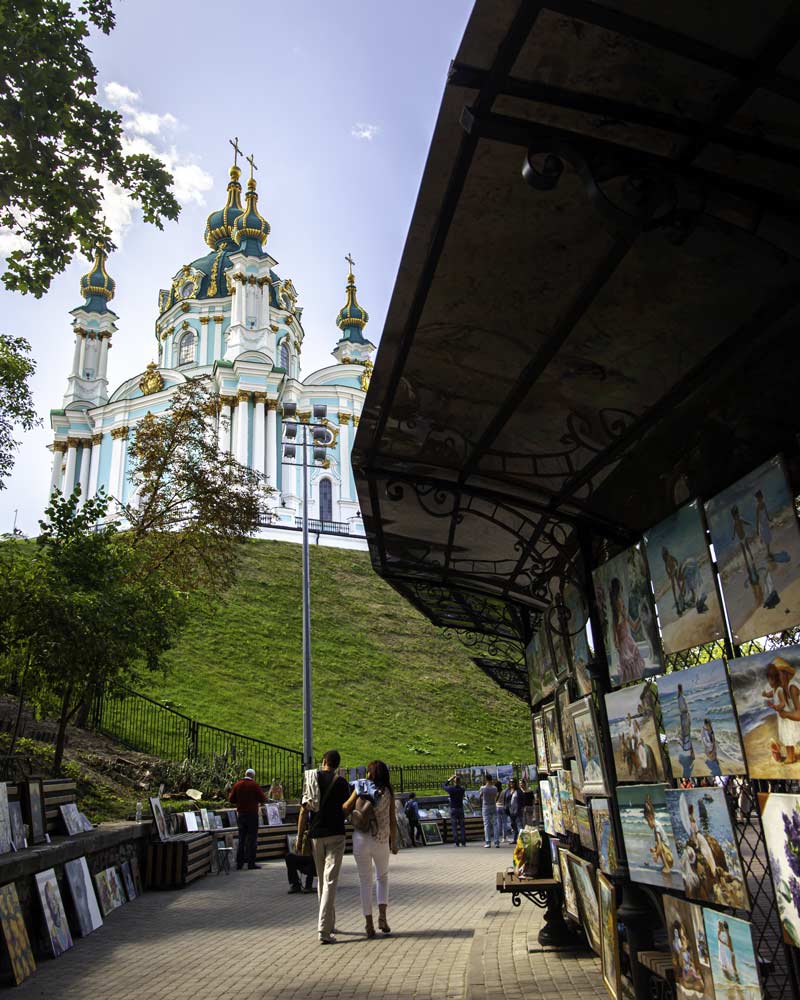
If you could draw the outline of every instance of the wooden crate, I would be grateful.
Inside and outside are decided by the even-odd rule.
[[[482,817],[478,816],[465,816],[465,831],[467,841],[480,841],[484,839],[484,829]],[[444,819],[439,821],[441,827],[443,823],[443,838],[445,842],[452,843],[454,839],[452,823],[451,819]]]
[[[148,888],[176,888],[185,886],[207,874],[211,867],[211,857],[214,841],[213,833],[205,832],[193,832],[178,835],[165,842],[155,842],[148,845],[145,869],[145,883]]]
[[[59,807],[63,804],[68,804],[77,802],[77,786],[73,780],[56,778],[43,780],[43,791],[46,826],[46,831],[51,834],[65,833]]]

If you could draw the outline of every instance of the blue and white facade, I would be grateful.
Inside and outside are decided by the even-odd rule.
[[[326,404],[331,437],[326,463],[310,471],[309,517],[319,523],[321,543],[366,548],[350,458],[352,443],[368,385],[375,347],[362,334],[369,317],[357,302],[352,266],[346,284],[346,301],[336,320],[341,335],[333,350],[334,363],[302,379],[300,361],[305,332],[293,282],[276,274],[277,263],[265,249],[270,227],[258,212],[256,182],[250,179],[242,208],[239,167],[233,166],[224,207],[208,216],[205,237],[210,252],[177,270],[168,288],[160,290],[155,331],[159,359],[108,394],[108,355],[118,318],[109,307],[116,285],[107,273],[105,251],[98,249],[91,270],[80,280],[84,304],[72,311],[75,348],[62,409],[51,411],[53,461],[51,487],[67,495],[80,483],[82,497],[92,496],[100,487],[123,504],[129,502],[128,445],[141,418],[167,410],[176,387],[192,377],[210,375],[221,400],[220,446],[263,475],[274,489],[272,523],[261,531],[269,537],[291,539],[302,511],[302,468],[282,461],[282,404],[296,402],[299,420],[309,420],[314,404]]]

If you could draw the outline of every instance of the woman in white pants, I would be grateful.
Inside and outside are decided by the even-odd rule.
[[[398,839],[394,796],[387,765],[381,761],[372,761],[367,768],[367,779],[374,783],[374,821],[370,832],[353,831],[353,852],[359,876],[362,911],[365,919],[366,938],[373,938],[375,934],[372,910],[373,882],[377,882],[378,927],[385,934],[391,933],[387,918],[389,855],[398,853]]]

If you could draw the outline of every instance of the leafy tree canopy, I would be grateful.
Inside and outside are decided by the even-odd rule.
[[[105,177],[128,192],[140,205],[145,219],[162,229],[163,219],[175,220],[181,208],[170,190],[172,177],[160,161],[149,155],[123,153],[121,114],[101,107],[95,100],[97,72],[86,44],[91,26],[108,35],[116,23],[111,0],[85,0],[75,8],[68,0],[16,0],[0,3],[0,125],[0,225],[26,241],[27,247],[10,252],[2,282],[10,289],[40,297],[47,290],[53,277],[65,269],[78,248],[88,255],[101,238],[111,249],[110,232],[102,219],[102,182]]]
[[[4,481],[10,473],[14,463],[14,453],[18,443],[13,437],[14,427],[20,427],[28,431],[38,422],[33,404],[29,381],[35,370],[35,363],[30,356],[30,344],[23,338],[0,334],[0,489],[4,488]]]

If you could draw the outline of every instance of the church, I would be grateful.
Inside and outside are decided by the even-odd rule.
[[[259,212],[252,158],[243,206],[237,145],[225,205],[209,215],[204,235],[208,252],[178,270],[166,288],[159,291],[155,332],[158,359],[108,393],[108,355],[118,318],[109,305],[115,294],[115,280],[108,275],[106,250],[98,247],[92,266],[79,282],[83,304],[73,310],[74,352],[62,408],[51,411],[53,464],[50,488],[68,496],[79,483],[82,497],[92,496],[101,488],[123,505],[129,501],[128,445],[141,418],[167,410],[176,387],[193,377],[210,376],[220,399],[220,442],[238,461],[263,474],[274,490],[269,518],[259,531],[262,537],[297,540],[302,512],[302,466],[283,461],[283,405],[294,403],[298,420],[309,422],[315,406],[325,405],[328,431],[327,458],[309,470],[309,517],[313,540],[320,544],[367,549],[349,455],[369,381],[375,347],[363,334],[369,316],[357,301],[351,256],[344,303],[335,320],[340,333],[331,353],[336,362],[302,378],[301,355],[305,335],[297,292],[291,280],[276,274],[277,262],[266,249],[271,227]]]

